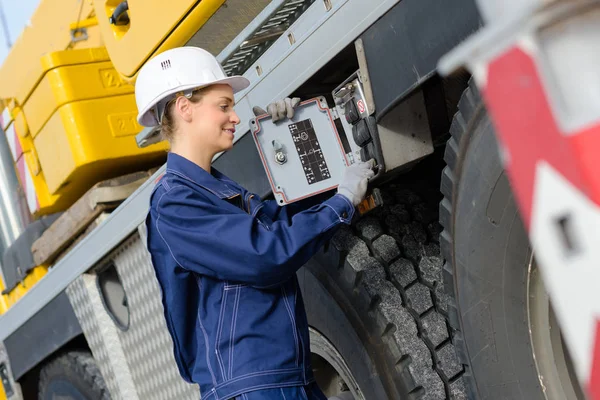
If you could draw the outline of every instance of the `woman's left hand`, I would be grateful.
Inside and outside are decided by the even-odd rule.
[[[266,114],[270,114],[273,122],[276,122],[287,118],[291,119],[294,115],[295,109],[300,102],[300,98],[294,97],[296,98],[285,98],[275,102],[269,104],[266,111],[258,106],[253,107],[253,112],[255,116],[258,116]]]

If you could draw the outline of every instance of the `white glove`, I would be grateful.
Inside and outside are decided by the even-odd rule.
[[[356,206],[363,200],[366,194],[368,184],[368,180],[374,176],[374,172],[372,169],[376,162],[372,159],[366,162],[358,162],[349,166],[345,170],[341,181],[338,187],[338,193],[350,200],[353,205]]]
[[[258,116],[266,114],[270,114],[273,122],[277,122],[286,118],[293,118],[295,112],[295,108],[300,102],[300,98],[287,98],[271,103],[267,107],[267,111],[257,106],[253,107],[253,112],[255,116]]]

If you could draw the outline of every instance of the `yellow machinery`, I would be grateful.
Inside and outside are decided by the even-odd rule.
[[[135,120],[136,110],[133,87],[115,68],[104,45],[104,38],[96,17],[96,9],[90,1],[77,0],[46,0],[41,2],[28,25],[15,43],[0,70],[0,96],[3,104],[2,125],[10,145],[19,180],[26,197],[29,211],[34,218],[66,210],[97,182],[154,166],[164,162],[166,146],[162,143],[142,148],[137,147],[135,136],[142,129]],[[6,292],[5,283],[0,280],[0,291],[5,292],[0,299],[1,315],[47,273],[48,265],[41,265],[32,269],[17,286]],[[107,1],[106,12],[112,12],[111,5]],[[144,61],[139,59],[134,67]]]
[[[119,8],[124,2],[117,0],[78,1],[74,0],[43,0],[0,69],[0,97],[5,105],[2,115],[2,126],[12,146],[12,154],[31,215],[38,217],[66,210],[95,184],[103,180],[159,165],[165,159],[167,146],[163,142],[139,149],[134,138],[143,128],[134,120],[137,112],[134,97],[133,83],[140,66],[155,53],[192,41],[214,53],[221,51],[257,14],[270,1],[266,0],[251,0],[232,20],[230,14],[226,19],[217,12],[225,0],[176,0],[169,2],[169,7],[162,7],[162,1],[129,1],[127,10],[120,14]],[[0,314],[23,295],[48,270],[45,265],[35,269],[0,302]],[[142,25],[131,25],[129,15],[146,22]],[[238,7],[239,1],[232,1],[232,6]],[[225,22],[230,29],[222,29]]]

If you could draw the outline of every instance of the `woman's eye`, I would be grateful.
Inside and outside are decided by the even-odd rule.
[[[228,105],[222,105],[220,106],[223,111],[227,111],[228,107]]]

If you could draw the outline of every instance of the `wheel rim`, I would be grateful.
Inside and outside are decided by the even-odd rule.
[[[365,400],[364,396],[343,357],[328,339],[319,332],[313,328],[309,326],[311,357],[311,361],[316,381],[320,388],[328,398],[334,396],[340,396],[340,399],[347,400]]]
[[[527,298],[528,308],[528,318],[530,337],[532,345],[533,355],[543,393],[547,400],[584,400],[585,397],[576,378],[570,356],[564,343],[558,322],[552,307],[541,276],[533,256],[529,264],[528,277],[528,294]]]

